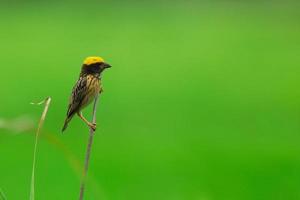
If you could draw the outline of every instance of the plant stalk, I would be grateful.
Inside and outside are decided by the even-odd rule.
[[[37,148],[38,140],[40,132],[41,129],[45,120],[46,116],[51,100],[50,96],[49,98],[48,96],[45,100],[39,103],[30,103],[36,105],[40,105],[44,103],[45,103],[44,109],[39,122],[35,137],[35,142],[34,146],[33,159],[32,171],[31,182],[30,196],[30,200],[34,200],[35,196],[35,176],[36,160]]]
[[[85,185],[87,177],[87,175],[89,164],[91,152],[93,141],[95,131],[91,128],[90,127],[90,131],[88,143],[86,151],[84,167],[81,181],[80,192],[79,200],[83,200],[83,198],[85,190]],[[99,94],[97,94],[94,101],[93,112],[92,123],[96,123],[96,115],[98,100]]]

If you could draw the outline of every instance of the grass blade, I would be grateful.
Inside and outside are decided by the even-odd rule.
[[[51,100],[50,96],[49,98],[48,96],[45,100],[39,103],[35,104],[36,105],[40,105],[44,103],[45,104],[44,109],[39,122],[35,137],[35,141],[34,148],[33,157],[32,174],[31,178],[30,195],[30,200],[34,200],[35,198],[35,174],[36,162],[37,146],[39,134],[45,120],[46,116]],[[30,103],[33,104],[35,103]]]

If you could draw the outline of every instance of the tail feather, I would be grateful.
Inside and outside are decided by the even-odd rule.
[[[70,123],[71,118],[66,118],[66,120],[65,120],[63,128],[62,127],[62,132],[64,132],[68,126],[69,121]]]

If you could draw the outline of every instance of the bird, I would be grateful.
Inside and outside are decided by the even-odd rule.
[[[90,122],[83,116],[82,111],[88,105],[95,99],[96,95],[103,92],[103,89],[101,83],[101,76],[104,70],[111,67],[111,65],[105,62],[103,58],[98,56],[90,56],[85,59],[82,65],[80,74],[78,79],[72,90],[71,95],[69,99],[69,103],[66,116],[62,130],[63,133],[68,126],[69,122],[70,122],[76,113],[82,121],[89,126],[92,130],[96,131],[96,124]]]

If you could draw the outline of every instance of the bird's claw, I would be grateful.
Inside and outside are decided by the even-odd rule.
[[[90,123],[89,126],[93,131],[95,131],[97,127],[96,124],[97,123]]]

